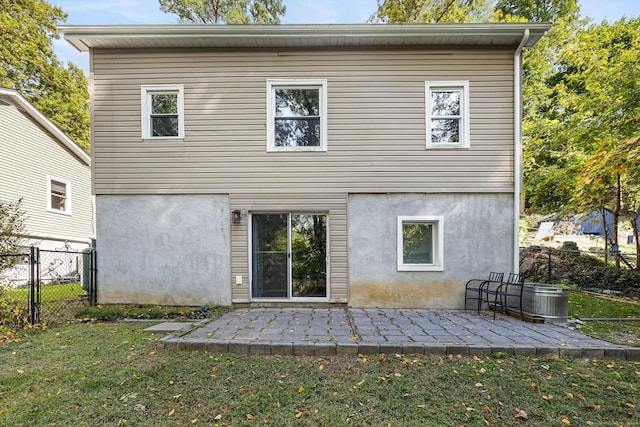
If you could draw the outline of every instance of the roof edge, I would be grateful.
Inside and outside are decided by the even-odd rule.
[[[91,157],[83,150],[61,130],[16,90],[0,87],[0,98],[4,97],[10,99],[13,104],[27,114],[50,133],[83,162],[88,166],[91,166]]]
[[[236,25],[184,24],[138,25],[63,25],[58,27],[59,32],[63,34],[65,39],[83,53],[93,47],[91,39],[114,40],[132,38],[160,38],[187,39],[196,37],[219,38],[240,38],[245,37],[269,39],[300,39],[319,38],[384,37],[397,38],[415,36],[427,37],[432,36],[514,35],[529,30],[531,34],[527,47],[533,46],[551,27],[551,23],[509,23],[500,22],[496,23],[449,23],[427,24],[332,24]]]

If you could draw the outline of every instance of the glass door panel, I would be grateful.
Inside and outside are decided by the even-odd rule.
[[[253,214],[252,222],[252,296],[258,298],[285,298],[289,297],[288,232],[288,214]]]
[[[292,293],[292,297],[326,297],[326,215],[298,214],[291,214],[291,247],[292,259],[291,263]]]

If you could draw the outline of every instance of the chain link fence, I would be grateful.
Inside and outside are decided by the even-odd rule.
[[[520,247],[520,272],[525,274],[528,282],[555,284],[563,284],[575,286],[579,289],[622,295],[632,297],[640,297],[640,270],[637,265],[638,259],[635,253],[609,253],[579,250],[568,245],[560,249],[540,246]]]
[[[31,324],[43,323],[50,324],[73,319],[79,309],[88,305],[94,305],[97,300],[96,271],[97,272],[95,251],[91,248],[81,252],[66,250],[41,250],[32,246],[28,251],[18,254],[0,254],[0,315],[0,321],[17,323],[25,320],[25,314]]]

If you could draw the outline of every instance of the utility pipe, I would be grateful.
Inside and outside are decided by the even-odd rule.
[[[522,189],[522,59],[521,54],[524,47],[530,36],[529,28],[524,30],[523,37],[514,54],[514,222],[513,226],[514,238],[513,243],[514,247],[513,252],[513,272],[519,273],[519,236],[520,204],[520,200]]]

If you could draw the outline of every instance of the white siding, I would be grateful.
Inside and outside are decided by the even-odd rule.
[[[26,213],[26,229],[29,234],[39,238],[43,236],[54,236],[64,240],[88,241],[93,236],[92,223],[93,217],[91,191],[90,187],[91,175],[90,167],[80,160],[28,116],[13,106],[0,102],[0,199],[11,201],[23,199],[22,208]],[[71,182],[71,198],[72,208],[71,215],[48,211],[47,206],[48,197],[47,186],[49,176]]]

